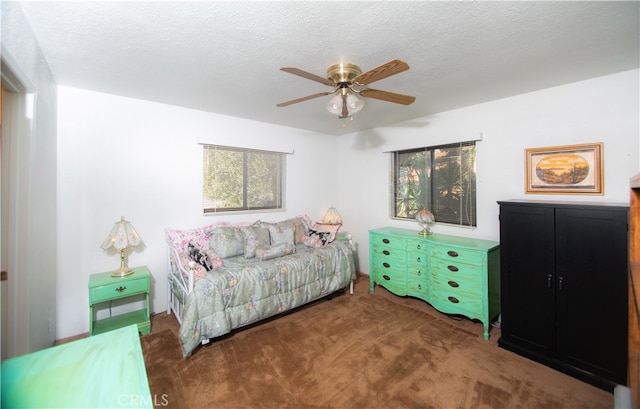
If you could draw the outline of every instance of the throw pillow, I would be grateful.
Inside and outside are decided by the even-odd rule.
[[[219,257],[226,258],[241,255],[244,253],[244,235],[241,227],[235,227],[229,226],[227,227],[219,227],[209,231],[207,233],[210,237],[209,244],[209,248],[215,252]]]
[[[316,237],[322,242],[322,246],[332,242],[335,238],[335,233],[331,232],[318,231],[310,228],[309,233],[309,237]]]
[[[188,245],[188,251],[190,258],[203,267],[207,271],[212,271],[212,266],[207,255],[204,254],[190,242]]]
[[[266,228],[260,227],[259,222],[257,222],[251,226],[243,227],[244,239],[244,257],[247,259],[255,257],[257,248],[268,247],[270,244],[270,231]]]
[[[270,247],[260,248],[256,250],[256,258],[258,258],[262,261],[268,260],[279,257],[295,253],[295,244],[291,243],[282,243],[269,246]]]
[[[295,227],[283,227],[279,225],[267,224],[268,229],[270,234],[270,241],[271,245],[279,244],[284,243],[290,243],[295,247]]]
[[[307,236],[308,228],[304,218],[305,217],[299,216],[294,218],[282,221],[275,224],[282,229],[289,228],[294,228],[294,244],[302,243],[305,236]]]

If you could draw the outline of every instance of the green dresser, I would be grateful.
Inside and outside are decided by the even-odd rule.
[[[371,292],[374,292],[376,284],[382,285],[394,294],[401,296],[411,296],[424,300],[440,311],[449,314],[458,314],[481,321],[484,326],[484,338],[489,339],[490,321],[500,313],[500,256],[499,243],[493,241],[436,234],[424,237],[419,235],[417,231],[389,227],[370,230],[370,278]]]

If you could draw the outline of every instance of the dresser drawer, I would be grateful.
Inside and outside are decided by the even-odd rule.
[[[396,272],[382,268],[374,267],[372,270],[373,277],[376,283],[383,286],[392,292],[398,295],[406,295],[407,280],[405,271]]]
[[[459,284],[452,280],[444,281],[432,278],[430,285],[430,298],[432,305],[443,312],[466,315],[470,318],[479,318],[483,316],[484,306],[484,298],[476,286],[465,284]]]
[[[460,263],[471,264],[482,266],[485,253],[468,249],[451,246],[441,245],[430,246],[428,256],[431,258],[437,258],[443,260]]]
[[[423,252],[426,257],[428,244],[423,240],[420,240],[417,239],[413,240],[407,240],[407,251],[410,253],[414,253],[418,254]]]
[[[432,258],[429,263],[429,272],[431,277],[436,277],[438,276],[443,277],[447,280],[452,279],[459,281],[466,281],[480,283],[484,280],[484,271],[481,267],[477,265],[461,263],[455,260],[445,260]]]
[[[390,236],[371,233],[370,236],[370,246],[374,247],[386,248],[390,249],[394,248],[398,249],[405,250],[406,246],[406,241],[401,238]]]
[[[424,283],[409,279],[407,286],[407,295],[419,298],[424,300],[428,298],[428,286]]]
[[[118,282],[97,287],[90,288],[89,298],[90,303],[93,304],[108,300],[134,295],[140,293],[144,293],[150,291],[148,286],[149,280],[146,278],[136,280],[129,280],[125,282]]]
[[[372,248],[371,255],[374,259],[382,260],[390,259],[401,260],[404,262],[406,255],[406,251],[402,248],[391,247],[389,246],[374,245]]]
[[[426,268],[427,256],[426,251],[425,253],[409,252],[407,255],[407,262],[409,267],[416,268]]]

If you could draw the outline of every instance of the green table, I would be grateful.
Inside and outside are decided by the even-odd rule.
[[[137,326],[132,325],[127,327],[53,347],[4,361],[1,369],[2,381],[1,407],[6,408],[153,408],[154,404],[150,392]]]
[[[137,324],[139,331],[143,334],[149,334],[151,329],[150,318],[150,305],[149,298],[151,273],[145,265],[133,268],[134,274],[122,277],[111,277],[112,271],[91,275],[88,283],[89,297],[89,313],[90,317],[89,328],[90,336],[133,324]],[[95,317],[96,304],[127,298],[141,294],[145,295],[145,307],[142,309],[98,320]]]

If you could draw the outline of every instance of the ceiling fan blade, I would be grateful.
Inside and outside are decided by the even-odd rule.
[[[359,75],[352,80],[353,83],[360,85],[366,85],[399,73],[408,70],[410,66],[405,62],[398,59],[387,62],[387,63]]]
[[[336,91],[331,91],[333,92],[326,92],[318,93],[311,95],[292,100],[280,103],[277,104],[278,107],[283,107],[297,103],[320,97],[332,94]]]
[[[335,86],[334,82],[326,78],[321,77],[317,75],[307,72],[297,68],[291,67],[282,67],[281,70],[301,77],[322,83],[322,84],[330,86]]]
[[[406,105],[410,105],[415,101],[416,97],[406,95],[372,89],[365,89],[360,91],[360,95],[364,97],[376,99],[388,102],[396,103]]]

